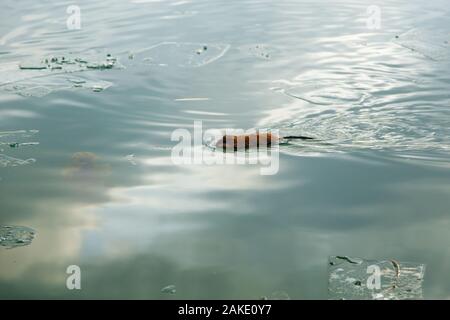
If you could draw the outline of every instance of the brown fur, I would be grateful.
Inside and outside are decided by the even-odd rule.
[[[244,149],[264,147],[266,146],[268,147],[279,142],[280,139],[281,138],[269,132],[265,133],[258,133],[253,134],[237,135],[224,135],[216,144],[216,148],[221,148],[225,151],[236,151],[239,149]]]

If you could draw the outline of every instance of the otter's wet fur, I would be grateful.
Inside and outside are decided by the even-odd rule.
[[[270,132],[258,132],[253,134],[233,135],[225,135],[220,139],[216,143],[216,148],[223,149],[223,151],[237,151],[243,149],[257,148],[264,147],[270,147],[275,144],[279,144],[281,141],[285,141],[293,139],[310,140],[315,138],[304,136],[288,136],[282,137],[274,134]]]

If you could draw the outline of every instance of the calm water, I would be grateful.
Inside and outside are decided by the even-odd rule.
[[[6,90],[0,91],[0,131],[39,130],[12,135],[20,142],[40,142],[17,148],[1,145],[3,155],[24,160],[32,158],[37,161],[22,165],[0,167],[0,225],[15,225],[33,228],[38,234],[30,245],[12,249],[0,248],[0,298],[144,298],[158,299],[235,298],[259,298],[281,290],[294,299],[327,298],[327,257],[334,254],[425,263],[424,298],[450,298],[450,44],[450,19],[447,0],[415,1],[386,0],[377,2],[381,10],[381,29],[369,29],[366,25],[368,1],[286,1],[246,0],[234,1],[198,0],[76,1],[81,10],[81,30],[68,30],[66,9],[73,1],[4,1],[0,12],[0,64],[12,67],[27,59],[96,49],[116,55],[125,68],[89,72],[89,76],[113,85],[101,92],[63,88],[41,97],[25,97]],[[179,128],[192,129],[194,120],[202,120],[204,128],[275,128],[290,134],[302,134],[316,137],[327,143],[312,142],[281,147],[278,174],[262,176],[257,165],[175,165],[171,163],[172,131]],[[66,290],[66,267],[77,264],[82,269],[82,290]],[[141,59],[147,49],[162,42],[175,42],[148,64]],[[176,295],[161,293],[161,287],[176,285]],[[206,52],[192,55],[192,48],[207,46]],[[176,100],[186,98],[209,98],[195,101]],[[3,70],[0,82],[11,74]],[[6,134],[0,141],[12,142]]]

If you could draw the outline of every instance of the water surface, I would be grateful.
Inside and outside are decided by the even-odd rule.
[[[58,78],[45,77],[41,87],[57,82],[44,96],[25,96],[0,88],[0,156],[0,224],[32,228],[37,234],[30,245],[9,249],[0,248],[0,298],[136,298],[140,299],[255,298],[280,293],[293,299],[327,298],[327,256],[338,255],[417,262],[427,265],[423,291],[425,298],[449,298],[450,240],[450,90],[450,22],[447,1],[381,1],[381,30],[367,29],[367,8],[372,1],[277,1],[255,0],[227,1],[212,0],[182,1],[77,1],[81,11],[81,30],[69,30],[66,25],[68,1],[4,1],[1,12],[0,43],[1,84],[21,61],[71,52],[111,54],[125,67],[77,73],[72,75],[112,85],[100,92],[64,86]],[[172,165],[171,158],[171,133],[178,128],[192,129],[195,120],[202,120],[204,128],[274,128],[286,134],[300,134],[316,137],[321,143],[295,143],[281,148],[279,173],[264,177],[257,166]],[[78,265],[82,271],[82,290],[66,290],[67,266]],[[176,285],[176,293],[160,292],[169,285]],[[11,148],[11,142],[26,144]]]

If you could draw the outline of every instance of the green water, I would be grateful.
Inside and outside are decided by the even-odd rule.
[[[381,29],[369,29],[366,23],[369,1],[202,0],[196,1],[76,1],[81,11],[81,29],[71,30],[66,26],[68,1],[6,1],[0,10],[0,168],[0,226],[22,226],[36,231],[31,244],[10,249],[0,247],[0,298],[43,298],[234,299],[280,296],[296,299],[327,298],[327,260],[332,255],[416,262],[427,265],[422,291],[425,298],[450,298],[450,233],[450,19],[447,1],[379,1]],[[204,129],[243,128],[273,128],[287,135],[314,136],[318,141],[296,142],[280,148],[278,173],[262,176],[258,165],[174,165],[171,156],[173,131],[182,128],[193,130],[194,121],[202,120]],[[121,67],[61,74],[47,70],[19,70],[19,63],[51,56],[63,56],[71,53],[84,57],[90,54],[116,56]],[[81,290],[66,289],[66,268],[72,264],[81,267]],[[32,72],[32,77],[16,83],[7,83]]]

